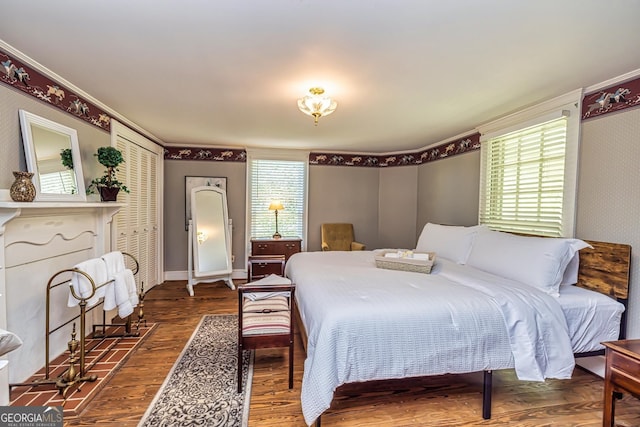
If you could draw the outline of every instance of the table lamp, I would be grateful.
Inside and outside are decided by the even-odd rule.
[[[269,210],[274,210],[275,212],[275,221],[276,229],[275,233],[272,237],[274,238],[272,239],[279,239],[282,237],[278,231],[278,211],[285,209],[280,201],[272,201],[269,206]]]

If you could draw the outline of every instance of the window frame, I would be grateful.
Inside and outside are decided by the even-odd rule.
[[[576,203],[577,193],[579,141],[580,119],[579,106],[583,91],[580,89],[484,125],[477,128],[481,134],[481,158],[479,187],[478,221],[480,223],[482,212],[485,206],[488,168],[487,142],[500,136],[542,124],[566,115],[566,137],[563,192],[562,224],[557,237],[573,237],[575,233]],[[520,229],[502,230],[523,233],[528,233]]]
[[[247,149],[246,172],[246,193],[245,246],[245,266],[251,249],[251,244],[252,232],[251,225],[252,203],[251,194],[253,182],[251,177],[252,173],[253,162],[261,160],[278,161],[298,161],[304,163],[304,176],[302,226],[302,235],[297,237],[302,238],[302,251],[306,251],[306,246],[308,226],[308,203],[309,161],[310,151],[278,149]]]

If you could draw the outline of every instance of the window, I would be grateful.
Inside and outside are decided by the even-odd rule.
[[[248,199],[247,237],[252,238],[257,237],[261,238],[273,236],[276,230],[275,217],[275,212],[268,209],[271,202],[276,200],[282,202],[283,210],[278,211],[278,232],[284,237],[300,237],[304,242],[306,238],[308,153],[303,153],[274,150],[265,151],[257,150],[248,151],[247,181],[248,185],[247,195]]]
[[[479,223],[484,224],[495,230],[515,232],[545,236],[573,236],[577,171],[577,152],[578,140],[576,120],[577,112],[562,109],[542,115],[528,121],[513,125],[507,128],[483,135],[481,151],[481,165]],[[568,108],[577,109],[573,103]]]

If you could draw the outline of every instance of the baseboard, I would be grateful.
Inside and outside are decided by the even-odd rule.
[[[188,273],[185,269],[185,271],[165,271],[164,278],[165,281],[180,280],[188,280]],[[247,276],[247,270],[235,269],[232,272],[232,279],[246,280]]]

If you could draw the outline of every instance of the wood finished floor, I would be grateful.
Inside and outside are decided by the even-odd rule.
[[[571,380],[551,380],[544,383],[518,381],[512,371],[494,372],[493,416],[489,421],[481,418],[481,375],[444,376],[389,383],[352,386],[339,389],[330,408],[322,417],[322,427],[341,426],[355,427],[364,426],[577,426],[602,426],[602,379],[577,368]],[[235,314],[237,309],[237,294],[221,282],[196,285],[194,297],[189,297],[183,281],[171,281],[155,287],[147,295],[145,301],[145,315],[148,320],[160,324],[79,417],[65,420],[65,426],[136,426],[201,318],[204,314]],[[296,349],[294,390],[288,390],[286,350],[258,350],[256,357],[250,408],[249,427],[270,427],[305,426],[300,407],[300,391],[304,358],[302,347],[298,339]],[[616,425],[623,427],[640,426],[640,401],[626,395],[617,405]]]

